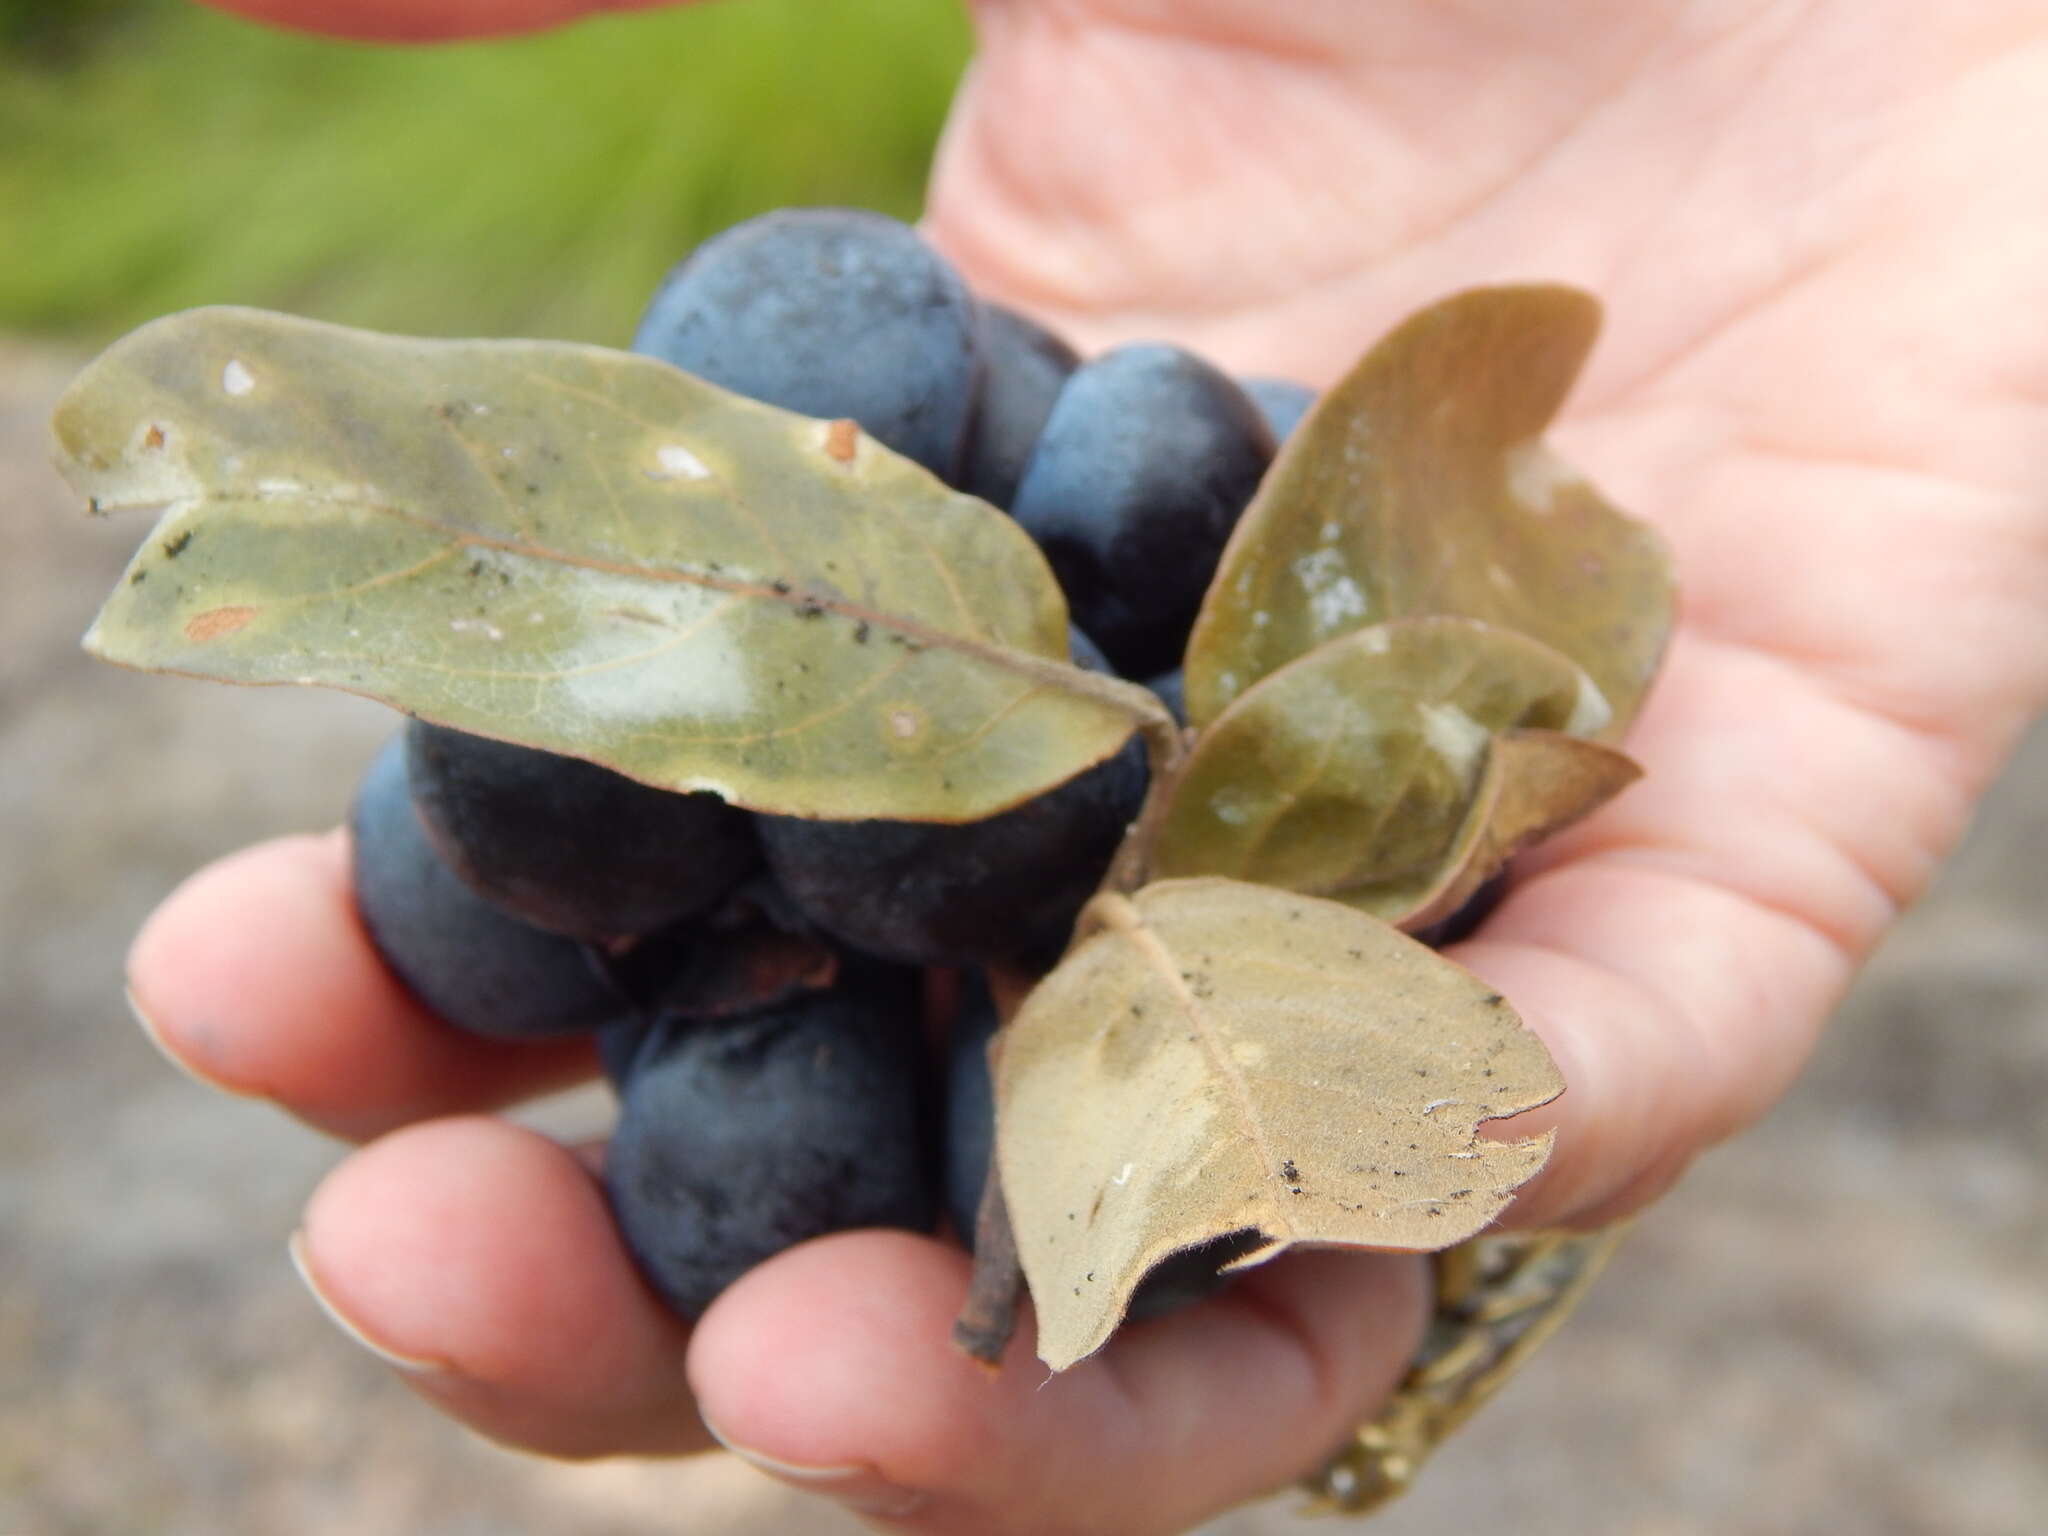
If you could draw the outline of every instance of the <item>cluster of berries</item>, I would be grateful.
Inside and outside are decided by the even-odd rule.
[[[689,1317],[747,1268],[809,1236],[878,1224],[930,1231],[943,1209],[966,1242],[991,1151],[991,1095],[984,1048],[997,1018],[979,967],[1043,968],[1055,958],[1145,797],[1148,771],[1140,742],[1024,804],[977,822],[819,821],[744,812],[710,795],[660,791],[583,761],[411,721],[371,768],[353,807],[356,901],[384,960],[425,1007],[453,1025],[504,1038],[593,1032],[622,1107],[603,1177],[623,1238],[652,1287]],[[865,211],[825,209],[774,212],[717,236],[680,263],[655,295],[633,348],[738,393],[816,418],[845,418],[953,486],[1008,511],[1040,546],[1070,602],[1074,664],[1146,682],[1179,714],[1179,655],[1232,528],[1312,394],[1284,380],[1235,380],[1183,348],[1125,345],[1087,361],[1039,325],[971,295],[951,266],[906,225]],[[1153,1278],[1135,1311],[1153,1311],[1212,1287],[1219,1255],[1194,1253]],[[931,968],[962,968],[945,1069],[935,1066],[925,1027]]]

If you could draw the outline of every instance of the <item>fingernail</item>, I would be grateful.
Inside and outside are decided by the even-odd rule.
[[[189,1079],[205,1087],[239,1097],[251,1097],[249,1091],[205,1073],[169,1045],[163,1032],[143,1007],[131,985],[124,985],[124,997],[133,1018],[148,1040],[163,1058]]]
[[[893,1484],[862,1463],[818,1466],[793,1463],[766,1455],[736,1442],[706,1418],[704,1427],[724,1448],[765,1474],[814,1494],[830,1498],[852,1512],[876,1518],[898,1518],[912,1514],[925,1505],[929,1495]]]
[[[380,1343],[343,1312],[321,1287],[312,1272],[308,1258],[304,1231],[294,1231],[288,1243],[288,1253],[294,1270],[330,1321],[357,1344],[393,1368],[413,1376],[447,1374],[449,1368],[441,1361],[404,1354]]]

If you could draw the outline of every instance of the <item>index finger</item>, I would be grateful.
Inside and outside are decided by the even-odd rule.
[[[152,915],[130,951],[128,989],[139,1020],[161,1050],[189,1074],[230,1093],[267,1098],[317,1127],[348,1139],[366,1139],[415,1120],[500,1107],[595,1074],[596,1060],[590,1040],[505,1041],[468,1034],[440,1021],[415,1001],[377,955],[355,914],[346,835],[277,839],[226,857],[191,877]]]

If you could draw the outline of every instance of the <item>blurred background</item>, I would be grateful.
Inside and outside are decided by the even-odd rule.
[[[0,0],[0,770],[0,962],[8,1067],[0,1073],[0,1536],[117,1532],[444,1536],[802,1536],[858,1529],[730,1463],[555,1465],[506,1454],[442,1422],[331,1329],[290,1273],[283,1248],[304,1199],[341,1149],[260,1104],[223,1099],[173,1073],[126,1018],[120,957],[143,914],[191,869],[249,839],[332,823],[393,716],[341,696],[140,678],[88,663],[75,643],[145,527],[86,522],[47,465],[45,420],[56,393],[91,350],[156,313],[223,300],[414,333],[554,336],[621,344],[660,273],[704,234],[774,205],[830,200],[909,215],[968,39],[946,0],[759,0],[597,22],[544,39],[401,53],[281,36],[171,0]],[[1555,1536],[2019,1535],[2048,1527],[2048,953],[2048,734],[2035,733],[1935,893],[1904,921],[1845,1007],[1812,1071],[1768,1122],[1703,1162],[1638,1228],[1576,1321],[1373,1530],[1401,1536],[1459,1527]],[[1271,1536],[1296,1528],[1288,1496],[1217,1523],[1211,1536]],[[587,1098],[533,1110],[543,1126],[588,1121]]]

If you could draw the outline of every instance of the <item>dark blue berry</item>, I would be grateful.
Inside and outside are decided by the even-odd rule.
[[[778,210],[729,229],[706,242],[674,268],[657,292],[636,331],[632,347],[742,395],[817,418],[850,418],[883,443],[950,481],[959,470],[980,379],[977,305],[953,269],[907,225],[864,209],[814,208]]]
[[[949,1036],[946,1083],[945,1153],[944,1182],[946,1209],[959,1241],[971,1250],[974,1246],[977,1215],[993,1147],[993,1096],[986,1048],[999,1027],[998,1013],[983,974],[978,969],[963,973],[961,999]]]
[[[386,964],[419,1002],[448,1023],[486,1036],[538,1038],[591,1030],[618,1016],[626,1002],[598,953],[587,945],[520,923],[474,892],[440,860],[413,805],[402,740],[396,737],[379,753],[358,790],[350,817],[355,904],[365,930]]]
[[[408,773],[422,822],[445,862],[482,896],[531,925],[600,943],[638,936],[706,910],[726,896],[760,861],[749,817],[710,794],[661,791],[580,759],[487,739],[414,719],[405,729]]]
[[[756,820],[770,867],[785,892],[813,923],[842,942],[872,955],[909,964],[1049,963],[1063,947],[1079,909],[1096,889],[1126,829],[1142,806],[1149,776],[1142,743],[1135,736],[1114,756],[1021,805],[976,822],[822,821],[763,815]],[[1106,670],[1085,637],[1075,637],[1075,664]]]
[[[1145,685],[1159,698],[1177,724],[1185,728],[1187,723],[1184,668],[1176,667],[1172,671],[1147,679]]]
[[[959,488],[1006,510],[1011,505],[1025,468],[1065,381],[1079,363],[1078,355],[1064,341],[1029,319],[996,305],[983,304],[981,346],[984,368],[979,402],[970,432]]]
[[[1123,676],[1145,677],[1175,667],[1228,536],[1273,455],[1274,438],[1255,406],[1229,377],[1190,352],[1160,343],[1118,347],[1077,369],[1064,386],[1019,485],[1011,511],[1039,544],[1067,594],[1075,623],[1094,638]]]
[[[602,1072],[616,1092],[622,1095],[637,1063],[641,1049],[651,1035],[648,1022],[637,1013],[627,1013],[596,1030],[595,1043]]]
[[[1488,879],[1453,913],[1436,923],[1413,932],[1410,936],[1434,948],[1441,948],[1471,936],[1499,904],[1509,884],[1503,871]]]
[[[639,1047],[623,1090],[621,1117],[606,1154],[603,1180],[621,1235],[646,1280],[674,1310],[693,1319],[745,1271],[797,1243],[832,1232],[874,1226],[930,1231],[938,1212],[937,1173],[930,1137],[929,1064],[924,1053],[916,973],[870,968],[833,991],[811,993],[771,1010],[713,1024],[659,1020]]]

